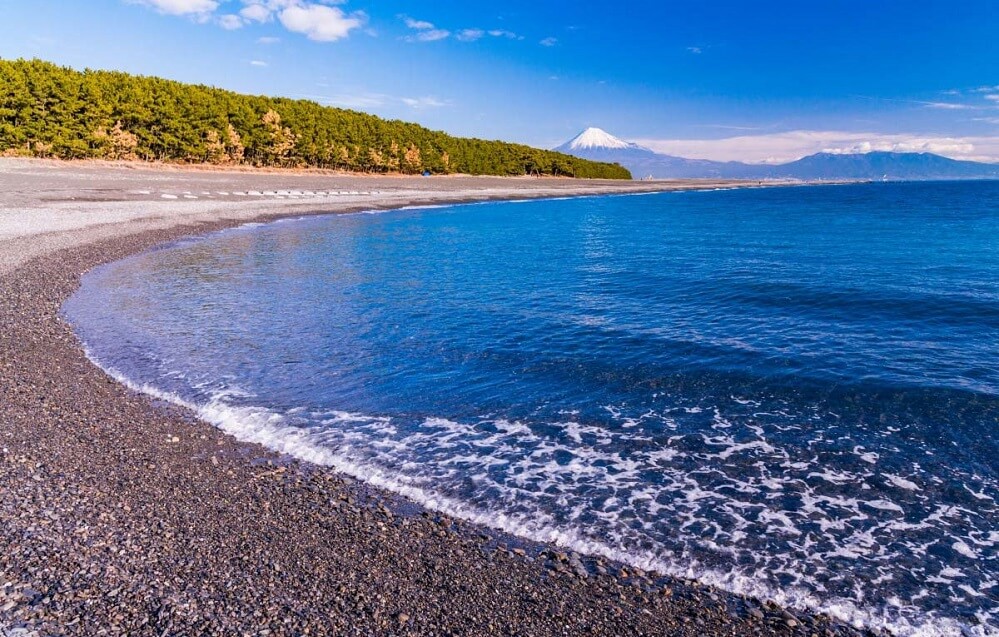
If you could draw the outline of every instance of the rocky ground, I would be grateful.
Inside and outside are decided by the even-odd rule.
[[[239,222],[219,219],[210,223],[145,231],[47,252],[0,277],[0,636],[191,635],[855,635],[859,632],[819,616],[812,616],[564,551],[557,547],[530,543],[427,511],[323,468],[299,463],[229,437],[178,409],[125,389],[88,362],[69,327],[59,317],[59,306],[78,286],[80,274],[94,266],[192,232],[204,232]]]

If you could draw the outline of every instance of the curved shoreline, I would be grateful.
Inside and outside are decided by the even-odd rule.
[[[328,469],[288,459],[254,444],[242,443],[177,408],[124,388],[91,363],[58,311],[88,269],[179,238],[257,221],[307,214],[288,205],[250,218],[184,219],[170,227],[100,225],[109,235],[67,246],[59,243],[0,275],[0,455],[0,493],[5,523],[0,531],[0,629],[20,626],[38,634],[223,634],[457,634],[666,634],[689,635],[856,634],[853,630],[817,617],[784,611],[689,582],[652,576],[615,563],[577,556],[423,510],[404,499],[354,481]],[[452,203],[428,191],[428,203]]]

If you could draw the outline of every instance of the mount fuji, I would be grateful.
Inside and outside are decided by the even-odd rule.
[[[553,150],[587,159],[620,164],[630,170],[635,177],[674,178],[835,180],[842,179],[876,180],[885,179],[895,180],[999,179],[999,164],[955,160],[929,153],[876,152],[847,154],[831,153],[817,153],[785,164],[767,165],[692,159],[657,153],[651,149],[620,139],[601,129],[591,127]]]
[[[599,128],[591,127],[586,129],[570,141],[555,149],[562,152],[569,151],[617,150],[624,149],[634,149],[648,152],[652,151],[636,144],[624,141]]]
[[[657,178],[758,178],[759,168],[754,166],[737,162],[718,162],[707,160],[690,159],[657,153],[640,145],[622,140],[601,129],[592,127],[585,130],[571,140],[553,150],[587,159],[614,163],[618,163],[627,168],[637,177],[651,176]]]

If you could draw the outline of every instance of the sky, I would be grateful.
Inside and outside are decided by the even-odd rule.
[[[411,2],[383,0],[0,0],[0,59],[38,58],[77,68],[112,69],[216,86],[241,92],[300,98],[414,122],[455,134],[554,147],[591,125],[668,154],[711,159],[778,163],[816,152],[929,151],[956,158],[999,162],[999,0],[726,0],[617,2],[524,0]]]

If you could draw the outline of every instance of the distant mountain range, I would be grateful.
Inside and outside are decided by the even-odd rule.
[[[929,153],[870,152],[861,154],[818,153],[784,164],[766,165],[691,159],[661,154],[639,145],[622,140],[598,128],[588,128],[577,136],[554,150],[586,159],[617,163],[629,169],[635,177],[674,178],[779,179],[822,180],[852,179],[865,180],[939,180],[962,179],[999,179],[999,164],[993,164],[955,160]]]

